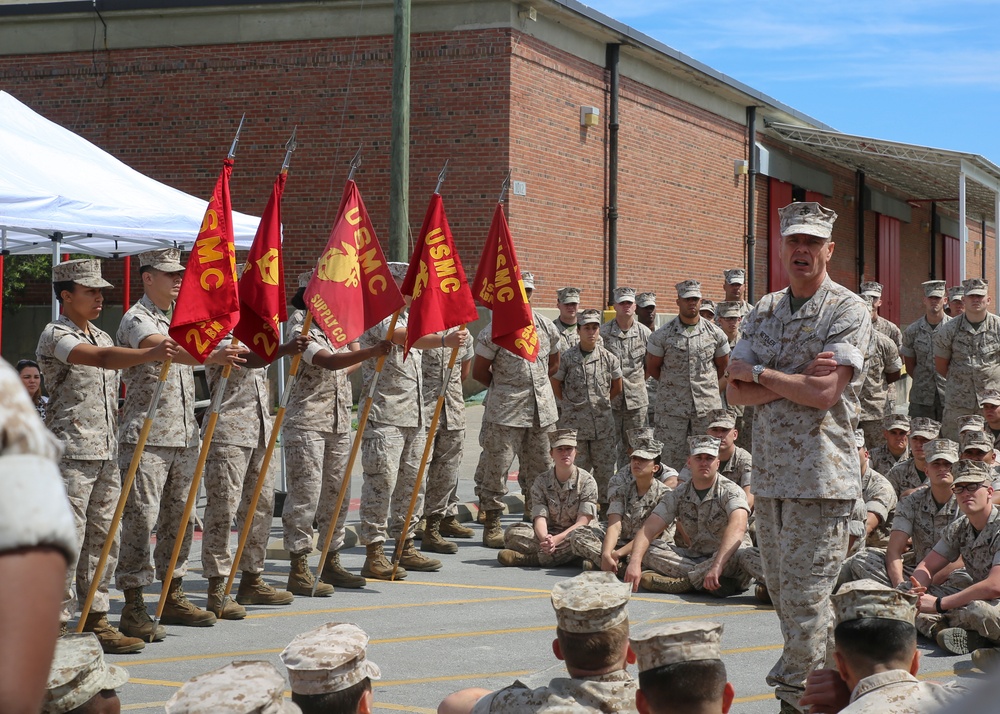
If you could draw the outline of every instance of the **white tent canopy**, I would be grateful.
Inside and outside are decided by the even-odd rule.
[[[207,205],[207,198],[196,198],[139,173],[85,139],[39,115],[6,92],[0,91],[0,237],[3,249],[11,254],[51,253],[57,263],[59,252],[85,253],[103,257],[129,256],[152,248],[191,245],[197,236]],[[246,249],[251,246],[260,218],[233,212],[236,247]]]

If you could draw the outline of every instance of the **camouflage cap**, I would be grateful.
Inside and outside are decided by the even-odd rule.
[[[872,281],[866,281],[861,283],[859,293],[863,296],[870,296],[874,298],[882,297],[881,296],[883,292],[883,287],[880,283]]]
[[[865,437],[863,429],[856,429],[854,433],[854,439],[856,448],[860,449],[865,448]]]
[[[928,439],[936,439],[939,433],[941,425],[938,421],[923,417],[915,417],[910,420],[910,437],[922,437]]]
[[[103,279],[101,269],[102,265],[100,259],[76,259],[61,263],[52,268],[52,282],[72,282],[88,288],[110,288],[114,287],[111,283]]]
[[[636,298],[636,303],[637,307],[648,307],[656,305],[656,292],[644,292],[638,294]]]
[[[572,304],[580,302],[581,290],[575,287],[565,287],[557,290],[557,299],[560,304]]]
[[[652,460],[661,455],[664,443],[656,439],[651,435],[638,438],[630,436],[630,440],[632,445],[632,451],[630,455],[638,458]]]
[[[688,438],[689,452],[691,456],[702,454],[707,454],[718,458],[721,442],[718,438],[707,435],[696,435]]]
[[[601,311],[596,309],[586,309],[579,313],[577,317],[577,322],[578,328],[588,324],[602,324],[603,318]]]
[[[883,426],[884,430],[889,431],[895,429],[900,429],[909,432],[911,427],[911,422],[909,417],[904,414],[891,413],[886,415],[883,420]]]
[[[690,279],[679,282],[675,286],[679,298],[683,299],[694,298],[702,298],[701,285],[697,280]]]
[[[280,654],[281,659],[287,669],[292,691],[298,694],[313,695],[332,693],[350,688],[367,678],[380,680],[381,672],[377,665],[366,658],[366,647],[370,637],[361,628],[353,624],[330,622],[295,637],[292,641]]]
[[[957,300],[962,300],[963,296],[964,298],[965,291],[963,286],[956,286],[948,288],[948,296],[949,302]]]
[[[960,434],[959,439],[960,449],[962,453],[971,450],[981,451],[982,453],[987,454],[994,450],[994,439],[984,431],[979,430],[977,431],[967,431]]]
[[[714,316],[717,311],[715,302],[712,300],[707,298],[703,298],[701,304],[699,308],[699,312],[710,312]]]
[[[962,483],[992,483],[992,470],[990,466],[984,462],[963,459],[958,461],[952,471],[954,478],[952,485],[956,485]]]
[[[217,669],[196,676],[188,680],[165,704],[166,714],[301,714],[298,706],[284,699],[285,680],[274,666],[267,662],[259,661],[235,661]]]
[[[42,710],[42,714],[64,714],[85,704],[102,691],[118,689],[128,681],[130,675],[121,667],[109,664],[105,661],[102,648],[96,635],[92,633],[71,633],[58,638],[50,668]]]
[[[916,616],[918,596],[910,592],[905,592],[889,587],[871,579],[864,579],[845,583],[831,596],[831,600],[837,624],[867,618],[898,620],[912,625]]]
[[[724,270],[725,283],[729,284],[744,284],[746,271],[742,268],[734,268],[732,269]]]
[[[522,283],[525,289],[534,289],[535,285],[535,276],[530,272],[522,271],[521,276]]]
[[[390,261],[386,263],[393,278],[397,280],[404,280],[409,268],[409,263],[403,262]]]
[[[982,406],[987,404],[994,405],[1000,405],[1000,390],[992,389],[987,389],[981,393],[978,399],[979,405]]]
[[[623,286],[616,288],[613,292],[613,297],[615,304],[626,302],[636,302],[636,292],[634,288]]]
[[[968,414],[959,416],[956,420],[959,428],[959,433],[970,431],[981,431],[985,429],[985,418],[979,414]]]
[[[717,306],[717,313],[720,318],[742,318],[742,304],[738,302],[730,301],[719,302]]]
[[[925,297],[945,297],[946,293],[946,282],[941,280],[930,280],[922,283]]]
[[[721,637],[723,630],[723,624],[701,621],[682,621],[652,626],[630,636],[630,642],[637,659],[637,668],[639,673],[678,663],[721,659]]]
[[[938,460],[945,460],[952,464],[956,463],[960,459],[959,452],[959,444],[951,440],[942,438],[938,438],[927,442],[924,446],[924,452],[925,458],[928,463]]]
[[[558,627],[566,632],[587,633],[602,632],[628,620],[627,604],[631,593],[631,586],[618,580],[614,573],[602,572],[585,572],[567,580],[561,581],[554,586],[551,593],[551,602],[556,614]]]
[[[314,273],[314,269],[310,269],[310,270],[300,273],[298,277],[298,287],[302,288],[307,286],[311,280]]]
[[[577,447],[577,432],[573,429],[557,429],[548,433],[551,450],[561,446],[568,446]]]
[[[716,428],[733,429],[736,425],[736,418],[735,413],[727,409],[716,409],[710,411],[705,417],[707,421],[706,429]]]
[[[860,296],[865,303],[869,309],[874,309],[876,297],[870,294],[861,294]]]
[[[180,262],[181,252],[179,248],[168,248],[143,252],[138,254],[137,259],[140,269],[146,267],[168,273],[184,271],[186,267]]]
[[[989,281],[984,278],[970,278],[963,281],[962,284],[965,296],[984,296],[988,295],[988,289]]]
[[[779,209],[780,226],[781,236],[787,236],[799,234],[811,235],[827,239],[831,239],[833,226],[837,218],[836,212],[823,206],[816,202],[795,202]]]

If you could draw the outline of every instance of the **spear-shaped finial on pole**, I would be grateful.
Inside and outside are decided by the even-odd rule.
[[[512,169],[510,169],[507,174],[502,184],[501,191],[500,195],[498,199],[498,203],[504,203],[510,185],[512,173]]]
[[[447,173],[448,169],[449,159],[447,159],[442,169],[439,174],[437,184],[434,193],[439,195],[442,184],[445,180]]]
[[[297,132],[297,126],[293,128],[293,133],[285,146],[286,150],[285,156],[282,164],[281,171],[283,173],[287,172],[289,167],[292,154],[297,148],[296,136]]]
[[[234,159],[236,150],[239,140],[240,133],[242,129],[245,119],[245,112],[241,118],[240,123],[228,154],[228,159]]]
[[[351,161],[349,174],[347,180],[349,181],[353,180],[354,175],[356,171],[362,164],[362,147],[360,146]]]

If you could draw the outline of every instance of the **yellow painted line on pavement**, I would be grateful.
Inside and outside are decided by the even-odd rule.
[[[248,615],[245,619],[249,620],[307,616],[309,615],[401,609],[423,607],[447,606],[496,602],[508,602],[517,600],[538,599],[550,596],[547,591],[544,595],[538,594],[515,596],[469,599],[376,605],[361,606],[345,608],[315,609],[301,611],[283,612],[267,612]]]
[[[163,711],[167,702],[165,701],[159,702],[137,703],[120,706],[121,711],[131,711],[154,710],[161,712]]]
[[[731,617],[750,614],[755,614],[761,611],[754,609],[745,609],[733,611],[676,616],[674,617],[650,619],[643,622],[643,624],[653,624],[673,622],[701,619],[709,619],[719,617]]]
[[[473,585],[461,583],[447,583],[427,581],[413,581],[408,579],[399,582],[403,585],[414,585],[435,587],[482,590],[496,590],[512,592],[541,593],[546,595],[550,595],[551,589],[520,588],[504,586],[482,585]]]
[[[734,704],[743,703],[747,703],[771,699],[775,699],[775,696],[773,692],[750,696],[734,698],[733,702]]]
[[[530,671],[517,671],[497,672],[477,674],[462,674],[413,679],[386,681],[373,681],[372,684],[376,688],[427,683],[457,681],[472,679],[480,680],[484,679],[502,677],[504,678],[525,676],[534,673]]]
[[[425,708],[407,705],[401,705],[375,702],[373,706],[376,711],[382,709],[386,710],[399,711],[416,712],[422,714],[436,714],[436,709]]]
[[[783,649],[783,644],[764,645],[740,648],[735,648],[726,650],[722,650],[722,654],[734,654],[766,651],[779,650]]]

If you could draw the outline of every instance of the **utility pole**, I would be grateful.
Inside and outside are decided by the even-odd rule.
[[[390,179],[390,223],[389,260],[404,262],[409,259],[408,201],[409,171],[410,61],[410,28],[411,0],[394,0],[394,25],[392,103],[392,125]]]

